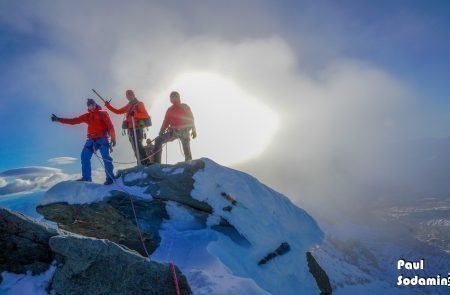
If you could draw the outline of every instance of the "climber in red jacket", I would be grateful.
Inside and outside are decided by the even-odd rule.
[[[172,141],[176,139],[180,139],[183,147],[184,156],[186,161],[192,160],[190,145],[190,139],[192,135],[193,140],[197,136],[194,119],[191,109],[187,104],[181,103],[179,92],[173,91],[170,95],[170,99],[172,106],[168,108],[158,136],[155,141],[154,153],[154,162],[161,163],[162,145],[167,142]]]
[[[101,111],[101,107],[97,105],[93,99],[88,98],[87,102],[88,112],[78,117],[69,119],[67,118],[60,118],[53,114],[51,118],[52,121],[71,125],[83,123],[88,124],[87,139],[81,154],[82,172],[82,178],[78,180],[81,181],[92,182],[91,171],[91,165],[90,161],[95,150],[99,150],[102,156],[104,163],[106,178],[105,185],[113,184],[113,160],[109,153],[110,145],[108,139],[108,135],[111,139],[111,146],[115,146],[116,142],[115,137],[115,130],[107,112]]]
[[[105,101],[105,106],[112,112],[116,114],[125,114],[125,119],[123,123],[122,128],[127,131],[129,139],[137,160],[138,158],[138,153],[141,161],[138,165],[142,164],[145,165],[151,164],[147,157],[145,150],[143,146],[143,140],[145,136],[144,128],[151,126],[151,119],[143,103],[137,99],[133,91],[128,89],[126,92],[126,97],[129,102],[123,108],[117,109],[112,106],[109,101]],[[134,137],[133,125],[134,120],[134,124],[136,133],[136,141]],[[137,147],[138,151],[136,151],[135,140],[137,143]]]

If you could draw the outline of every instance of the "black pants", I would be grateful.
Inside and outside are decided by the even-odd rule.
[[[140,164],[144,165],[148,165],[149,163],[145,150],[143,146],[144,135],[144,131],[143,128],[136,128],[136,133],[138,150],[141,161],[142,162],[137,164],[140,165]],[[133,129],[128,129],[128,136],[134,152],[136,159],[138,159],[136,152],[135,146],[135,142]]]
[[[190,128],[186,128],[175,131],[173,130],[165,133],[159,136],[155,139],[155,143],[154,152],[155,150],[154,159],[154,163],[161,163],[162,145],[165,143],[172,141],[176,139],[180,139],[182,144],[184,156],[186,161],[192,160],[190,145]]]

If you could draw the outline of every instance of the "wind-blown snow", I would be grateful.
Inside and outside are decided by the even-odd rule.
[[[231,295],[238,294],[244,294],[265,295],[270,294],[257,285],[253,279],[243,276],[236,275],[217,257],[208,250],[210,244],[221,239],[229,240],[228,237],[214,230],[207,228],[204,223],[195,218],[191,209],[175,203],[169,202],[166,208],[170,216],[170,220],[164,222],[160,234],[162,240],[158,249],[152,254],[151,259],[156,261],[165,262],[174,261],[186,276],[192,290],[196,295],[223,294]],[[241,255],[241,251],[234,253],[237,255]]]
[[[9,295],[34,294],[32,295],[45,295],[49,294],[46,290],[49,284],[56,269],[56,263],[53,263],[48,270],[38,275],[31,275],[31,272],[29,271],[25,274],[17,274],[6,272],[1,273],[3,280],[0,286],[0,294]]]
[[[186,274],[191,285],[197,294],[210,294],[212,289],[214,294],[264,294],[268,292],[276,294],[316,294],[320,293],[312,276],[308,270],[305,253],[323,240],[323,234],[314,220],[303,210],[297,207],[287,198],[262,184],[256,179],[244,173],[223,167],[207,159],[203,159],[206,167],[194,175],[194,189],[191,195],[196,199],[208,202],[215,212],[209,219],[204,229],[198,230],[187,229],[183,230],[177,229],[178,220],[176,216],[186,216],[186,214],[174,213],[175,208],[167,209],[172,219],[166,222],[161,233],[162,243],[151,258],[163,261],[173,260]],[[236,242],[232,237],[207,227],[218,223],[222,218],[228,220],[248,242],[244,243]],[[284,242],[290,243],[291,251],[270,261],[266,265],[258,266],[258,262]],[[226,206],[232,206],[231,212],[223,211]],[[236,205],[232,205],[232,200],[236,200]]]

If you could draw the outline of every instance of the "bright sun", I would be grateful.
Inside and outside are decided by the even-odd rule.
[[[184,73],[177,77],[169,88],[161,94],[152,106],[153,125],[151,134],[155,135],[159,130],[166,109],[170,106],[169,94],[173,89],[180,93],[182,102],[187,103],[191,108],[194,114],[198,137],[191,141],[191,147],[194,158],[207,157],[222,164],[227,165],[242,162],[260,155],[269,144],[277,129],[278,121],[275,112],[244,91],[235,83],[215,74],[198,72],[200,73]],[[178,140],[167,145],[167,154],[168,164],[184,160]],[[166,155],[164,150],[162,158],[164,163]]]

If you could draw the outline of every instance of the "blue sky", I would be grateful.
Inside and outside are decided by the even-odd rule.
[[[290,124],[275,136],[273,146],[266,149],[267,163],[276,163],[282,171],[287,167],[277,158],[280,153],[299,154],[298,162],[308,158],[312,165],[328,171],[338,161],[347,162],[347,155],[353,155],[366,148],[376,153],[395,140],[448,137],[450,118],[449,114],[450,40],[450,3],[446,1],[247,1],[133,1],[129,3],[118,1],[64,3],[19,1],[2,1],[0,5],[0,78],[1,96],[0,171],[23,166],[50,166],[47,159],[64,156],[78,157],[84,140],[85,127],[62,126],[49,122],[51,113],[69,117],[85,112],[85,97],[92,97],[91,88],[97,88],[108,96],[113,96],[117,105],[124,104],[123,91],[130,87],[145,97],[159,95],[178,73],[189,70],[210,71],[231,79],[278,113],[282,124]],[[129,156],[130,151],[127,140],[123,137],[119,143],[117,157]],[[79,163],[60,167],[70,172],[78,171]],[[249,164],[248,171],[261,171],[254,162]],[[317,127],[313,132],[304,128],[307,123]],[[120,117],[113,119],[120,134]],[[301,145],[300,149],[288,150],[284,145],[291,147]],[[262,178],[270,179],[275,176],[260,174]],[[154,122],[153,134],[161,122]],[[356,160],[349,170],[361,164]],[[284,147],[275,146],[282,141]]]

